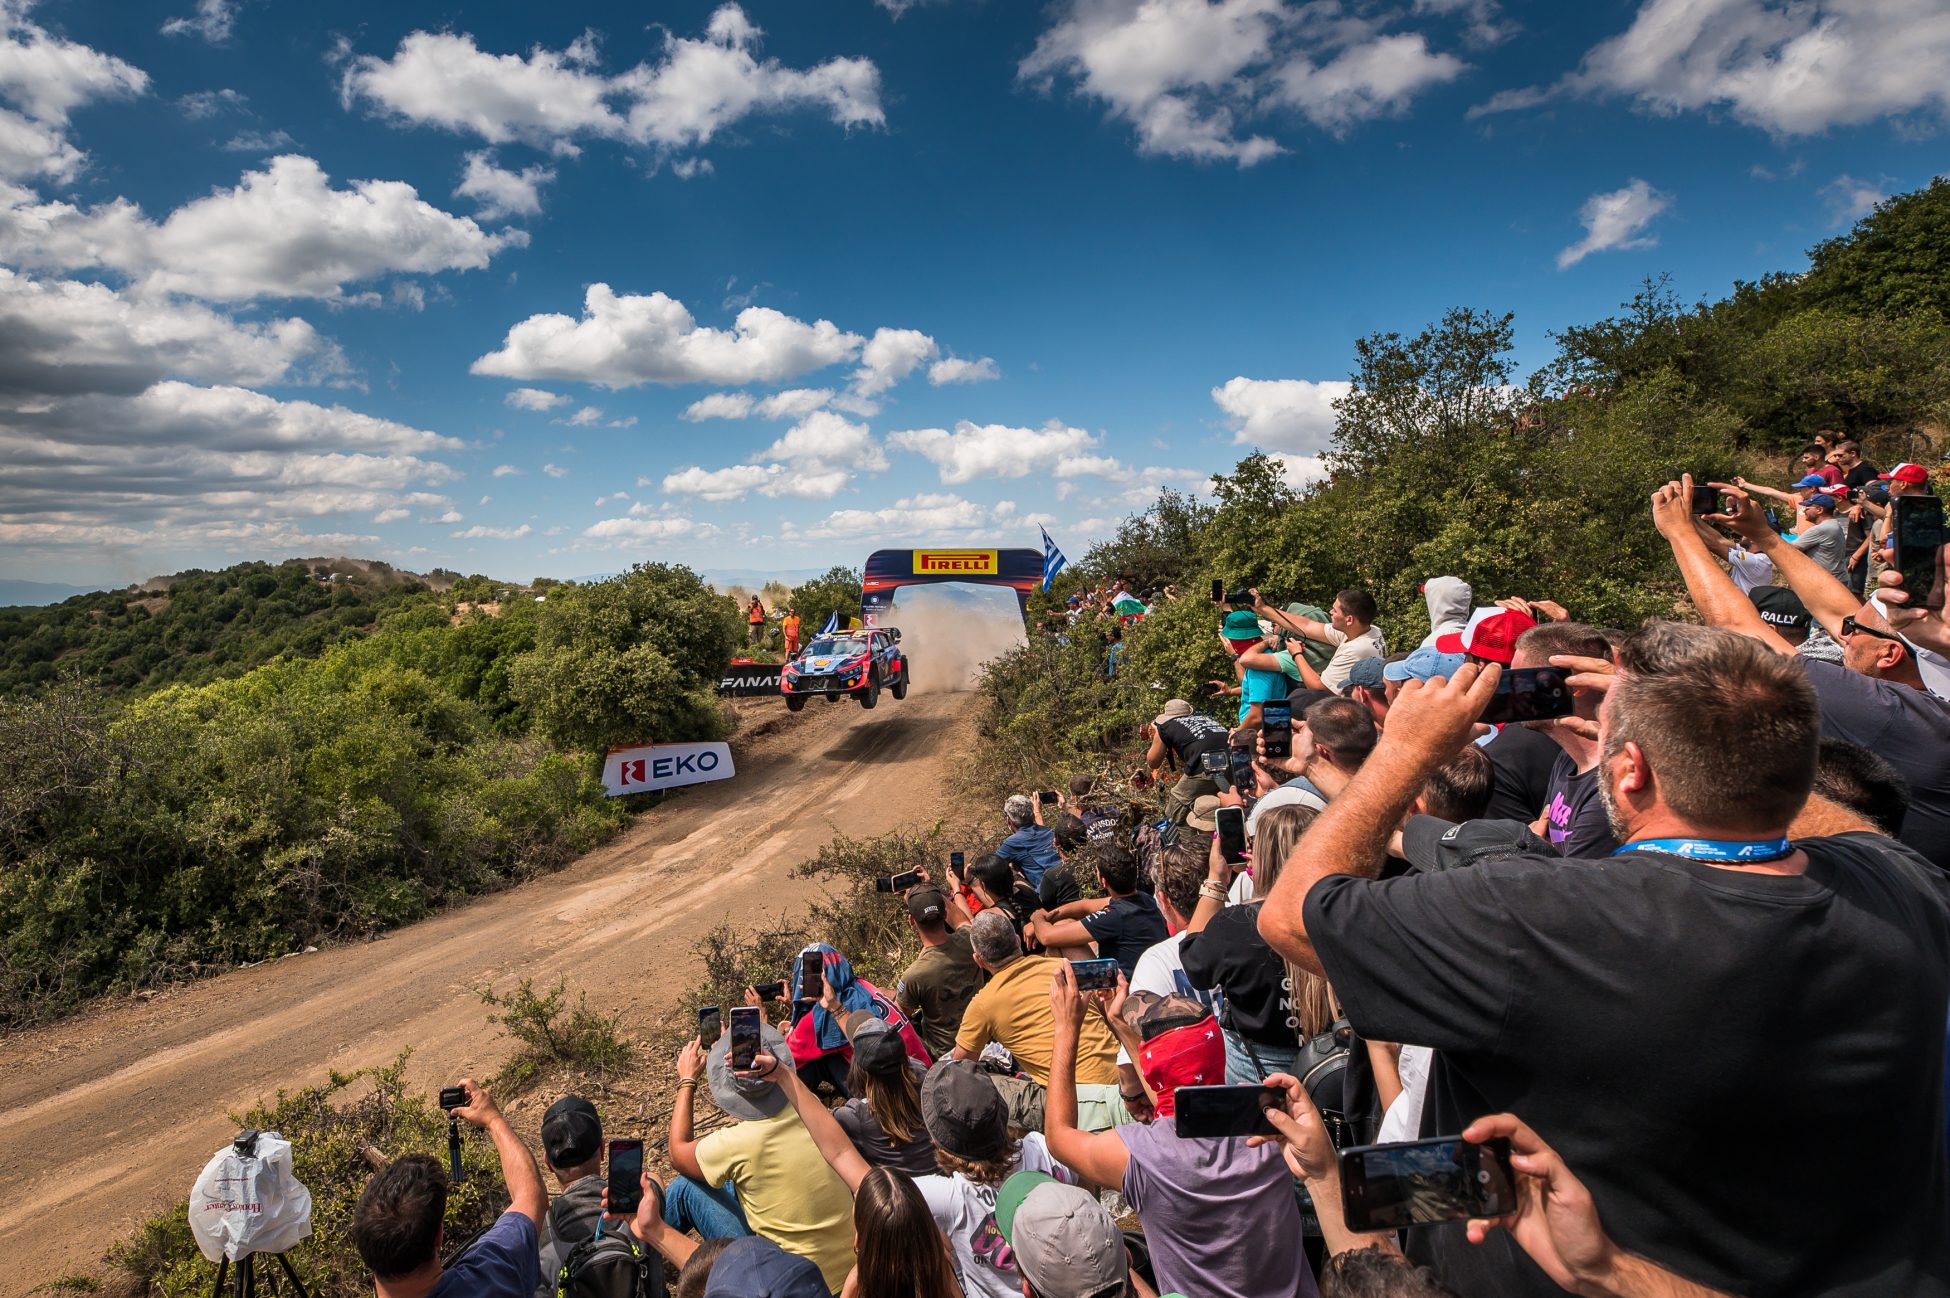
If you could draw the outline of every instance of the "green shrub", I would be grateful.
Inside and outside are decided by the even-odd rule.
[[[573,1007],[569,1006],[566,982],[561,979],[545,992],[536,992],[533,979],[524,978],[509,992],[499,995],[490,987],[477,989],[481,1002],[497,1011],[488,1017],[521,1047],[497,1075],[494,1086],[511,1094],[521,1093],[545,1071],[563,1066],[604,1079],[626,1067],[633,1048],[620,1035],[618,1017],[588,1009],[585,992],[578,991]]]

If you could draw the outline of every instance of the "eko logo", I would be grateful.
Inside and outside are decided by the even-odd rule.
[[[996,575],[998,571],[998,550],[932,550],[914,552],[913,570],[916,575]]]
[[[721,741],[640,746],[610,750],[604,765],[604,783],[609,797],[672,788],[733,777],[735,771],[729,746]]]

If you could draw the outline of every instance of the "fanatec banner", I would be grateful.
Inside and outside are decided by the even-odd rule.
[[[621,796],[731,778],[735,770],[729,746],[724,741],[649,745],[610,749],[605,761],[603,777],[608,797]]]

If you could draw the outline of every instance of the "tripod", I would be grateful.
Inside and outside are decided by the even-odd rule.
[[[256,1254],[248,1254],[237,1260],[237,1267],[232,1272],[230,1259],[226,1257],[219,1262],[212,1298],[222,1298],[226,1279],[230,1278],[232,1298],[257,1298],[257,1278],[254,1265]],[[271,1255],[276,1258],[288,1283],[299,1298],[310,1298],[289,1259],[280,1253]]]

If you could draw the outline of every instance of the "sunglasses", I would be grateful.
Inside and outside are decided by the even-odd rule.
[[[1899,635],[1883,631],[1861,624],[1854,615],[1844,616],[1840,624],[1840,631],[1843,639],[1859,633],[1901,644],[1907,645],[1906,641]]]

